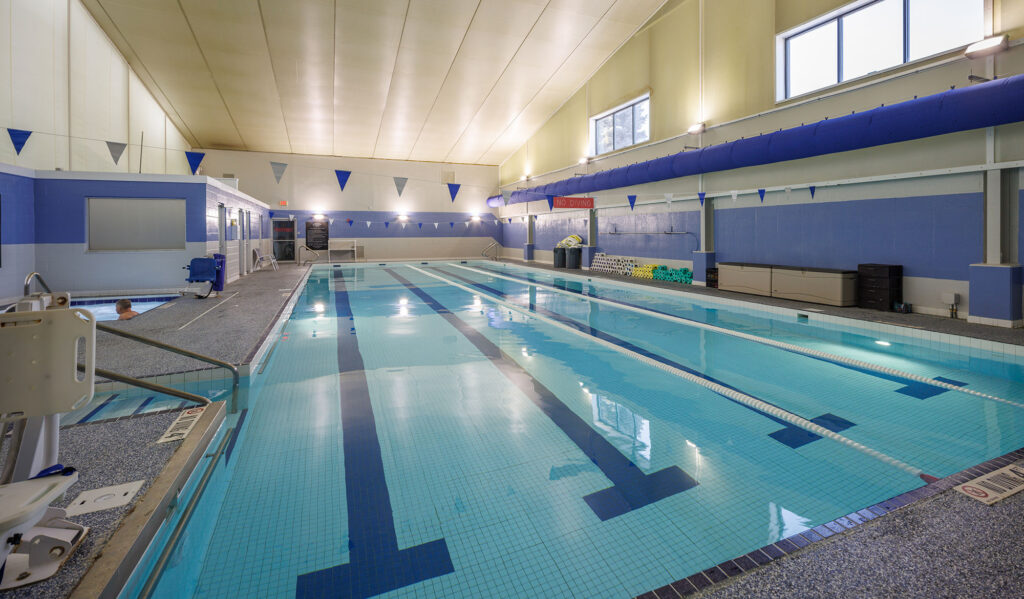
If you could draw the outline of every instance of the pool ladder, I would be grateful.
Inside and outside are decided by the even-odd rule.
[[[234,365],[214,358],[109,326],[96,323],[96,329],[111,334],[210,364],[227,370],[231,373],[233,381],[229,409],[230,413],[237,413],[237,398],[239,386],[239,371]],[[110,380],[121,382],[133,386],[168,395],[206,406],[212,402],[206,397],[99,368],[94,368],[95,374]],[[24,294],[27,298],[30,294],[32,281],[36,280],[45,291],[52,293],[52,290],[38,272],[31,272],[25,279]],[[84,369],[84,364],[79,364],[79,370]]]
[[[481,256],[482,256],[491,260],[498,260],[498,255],[500,252],[500,250],[495,250],[493,257],[487,253],[492,249],[496,249],[499,244],[496,240],[490,244],[481,252]]]

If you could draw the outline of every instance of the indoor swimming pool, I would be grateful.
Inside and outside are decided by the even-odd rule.
[[[181,541],[156,580],[153,597],[632,597],[775,542],[848,515],[953,473],[1024,446],[1024,358],[907,329],[862,326],[818,316],[483,261],[316,266],[250,387],[247,409],[230,416],[215,444],[219,462]],[[148,573],[142,568],[122,596],[138,596]]]
[[[89,310],[95,317],[97,321],[105,321],[118,320],[119,316],[116,310],[115,303],[122,298],[114,297],[87,297],[85,298],[73,298],[71,303],[73,307],[78,307]],[[132,309],[140,314],[163,305],[181,296],[144,296],[127,298],[132,301]]]

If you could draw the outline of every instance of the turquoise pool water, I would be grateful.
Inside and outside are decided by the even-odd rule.
[[[115,305],[119,298],[73,298],[71,303],[73,307],[79,307],[90,311],[98,321],[111,321],[119,318]],[[140,314],[158,307],[180,296],[142,296],[132,298],[132,309]]]
[[[248,408],[227,421],[225,454],[153,595],[165,597],[470,597],[631,597],[925,484],[922,475],[942,477],[1024,445],[1024,378],[1018,358],[899,334],[797,320],[793,314],[770,313],[511,266],[482,263],[315,267],[260,376],[252,378]]]

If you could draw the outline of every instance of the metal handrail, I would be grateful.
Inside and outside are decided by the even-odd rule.
[[[33,272],[26,276],[24,284],[24,296],[28,297],[30,294],[31,283],[33,278],[39,281],[40,286],[46,291],[52,293],[52,290],[38,272]]]
[[[481,253],[482,256],[493,260],[497,260],[497,256],[498,252],[495,252],[495,256],[490,256],[486,253],[493,248],[499,245],[497,241],[494,241],[484,249]]]
[[[309,264],[311,262],[315,262],[319,260],[320,256],[319,252],[310,248],[306,244],[301,247],[309,252],[313,253],[316,257],[312,260],[308,259],[308,258],[304,261],[303,265]]]
[[[229,413],[237,413],[237,399],[239,384],[239,371],[234,365],[211,357],[115,328],[97,323],[96,328],[101,331],[132,340],[204,362],[229,370],[232,374],[233,382]],[[96,374],[110,378],[163,393],[167,391],[152,388],[161,386],[150,383],[142,385],[137,384],[138,379],[126,380],[131,378],[123,375],[116,375],[116,373],[101,373],[100,369],[96,369]],[[195,401],[196,396],[188,394],[192,397],[183,397],[183,399],[189,399]],[[122,379],[114,379],[108,374],[114,374]],[[182,397],[179,393],[185,392],[170,393],[178,397]]]
[[[156,392],[176,397],[203,405],[208,405],[212,402],[208,398],[198,395],[142,380],[99,368],[94,368],[95,374],[108,379],[124,383]],[[85,365],[80,363],[78,365],[79,370],[85,371]]]

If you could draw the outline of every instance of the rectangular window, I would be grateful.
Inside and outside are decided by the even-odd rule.
[[[94,251],[184,250],[186,246],[185,199],[119,198],[88,198],[88,249]]]
[[[793,96],[838,83],[838,26],[836,21],[832,21],[813,29],[787,39],[787,46],[789,57],[789,95]]]
[[[984,37],[984,0],[907,0],[909,19],[909,60],[914,60],[978,41]]]
[[[919,59],[967,45],[984,38],[985,0],[861,0],[853,5],[824,16],[803,28],[779,36],[779,100],[794,97]]]
[[[592,153],[596,155],[603,154],[648,141],[650,137],[650,100],[648,94],[622,105],[610,111],[591,118]]]
[[[903,0],[881,0],[841,17],[843,66],[842,80],[846,81],[901,64],[903,60]]]

